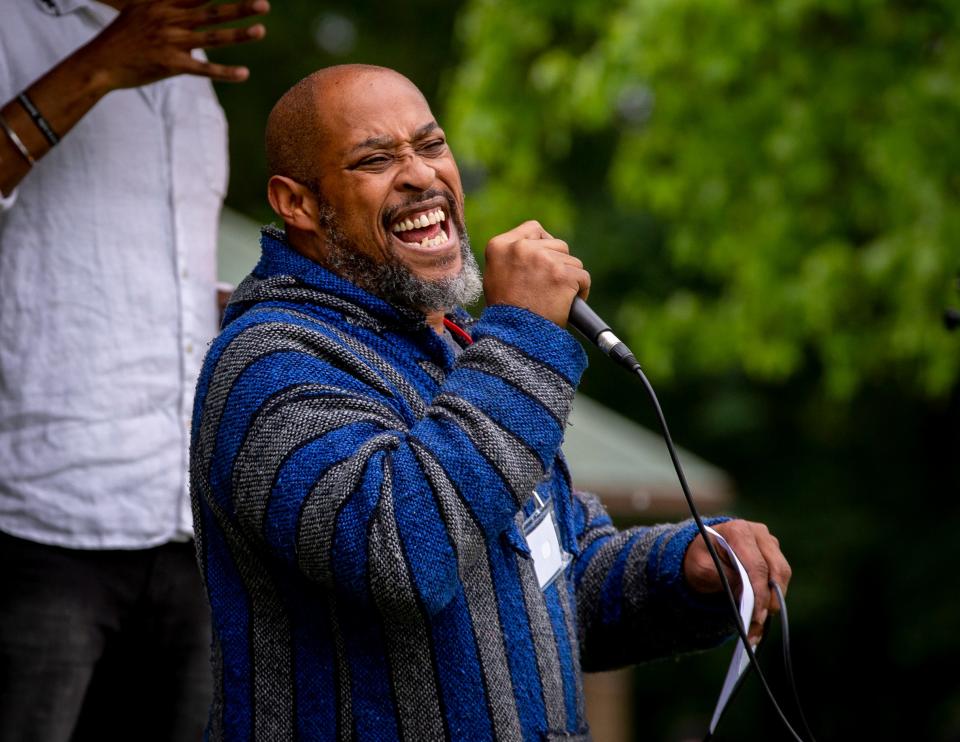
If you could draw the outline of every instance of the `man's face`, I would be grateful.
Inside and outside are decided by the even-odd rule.
[[[334,218],[317,226],[328,244],[346,244],[374,263],[404,266],[418,280],[434,282],[457,277],[463,266],[463,195],[459,173],[445,138],[420,92],[408,81],[398,75],[361,73],[326,91],[321,103],[321,145],[317,154],[317,190],[327,214]]]

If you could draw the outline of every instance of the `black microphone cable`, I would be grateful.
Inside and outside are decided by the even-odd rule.
[[[788,680],[800,720],[810,742],[816,742],[802,708],[793,670],[790,645],[789,623],[786,603],[781,588],[776,582],[770,581],[770,587],[774,592],[780,608],[780,619],[782,638],[783,658]]]
[[[688,507],[719,575],[723,589],[734,616],[736,629],[750,662],[758,677],[768,698],[788,731],[796,742],[804,742],[789,722],[779,705],[761,669],[747,635],[746,628],[741,620],[736,599],[718,554],[694,503],[665,418],[655,391],[632,352],[611,330],[609,326],[578,296],[573,302],[569,317],[569,324],[614,361],[639,377],[651,400],[676,473]],[[782,610],[786,608],[780,588],[774,582],[774,588]],[[794,690],[794,696],[799,708],[799,699],[792,676],[792,669],[789,663],[787,669],[791,676],[791,686]],[[800,715],[811,742],[815,742],[801,709]],[[785,657],[790,658],[787,647],[788,633],[784,633]]]

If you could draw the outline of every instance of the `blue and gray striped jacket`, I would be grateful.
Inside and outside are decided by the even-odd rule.
[[[398,310],[295,253],[276,230],[266,229],[262,259],[234,296],[221,336],[211,346],[199,381],[193,422],[192,485],[198,552],[213,613],[213,660],[216,689],[208,730],[212,740],[490,740],[587,739],[580,670],[603,669],[716,643],[731,627],[718,604],[688,595],[679,572],[684,549],[695,533],[690,523],[617,531],[595,497],[574,491],[560,449],[568,410],[587,359],[576,340],[552,323],[517,307],[489,306],[474,323],[460,310],[454,316],[475,341],[458,356],[420,317]],[[563,577],[541,592],[520,527],[534,488],[553,499],[563,545],[575,558]]]

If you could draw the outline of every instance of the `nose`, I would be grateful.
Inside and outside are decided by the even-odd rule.
[[[398,178],[398,187],[405,191],[426,191],[433,185],[436,178],[436,170],[416,153],[409,153],[404,159],[404,164]]]

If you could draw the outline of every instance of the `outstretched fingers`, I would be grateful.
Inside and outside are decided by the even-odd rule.
[[[193,50],[203,48],[220,48],[262,39],[266,33],[265,25],[244,20],[269,12],[269,0],[244,0],[240,2],[222,3],[197,0],[139,0],[125,5],[115,20],[79,52],[81,63],[103,73],[100,77],[108,90],[135,87],[183,73],[208,77],[218,81],[235,82],[245,80],[250,74],[245,67],[216,64],[193,57]],[[217,28],[220,24],[241,21],[240,27]]]
[[[265,36],[266,30],[263,24],[256,24],[250,27],[222,29],[209,29],[191,32],[188,44],[192,48],[214,48],[234,45],[259,40]]]
[[[201,60],[191,56],[183,65],[182,72],[199,76],[206,77],[219,82],[242,82],[249,78],[249,69],[245,67],[225,65]]]
[[[240,20],[251,17],[266,14],[271,9],[268,0],[248,0],[237,3],[209,3],[201,5],[193,16],[197,26],[209,26],[222,24]]]

